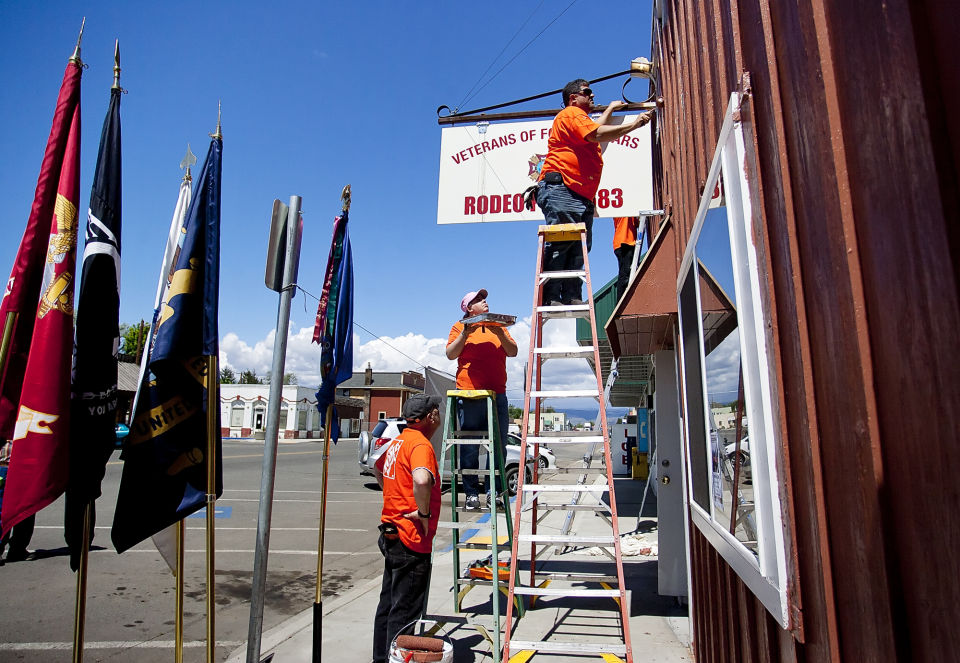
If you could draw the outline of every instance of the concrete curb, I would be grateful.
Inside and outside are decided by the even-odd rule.
[[[281,646],[284,643],[305,630],[312,630],[313,618],[313,605],[261,635],[261,647],[260,658]],[[378,590],[382,584],[382,575],[364,582],[343,595],[337,597],[324,606],[323,615],[326,616],[355,601],[372,590]],[[246,662],[247,646],[246,642],[232,652],[226,663],[242,663]]]

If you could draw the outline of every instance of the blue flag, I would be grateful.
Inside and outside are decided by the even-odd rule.
[[[207,489],[207,387],[219,390],[217,375],[207,375],[207,357],[218,355],[219,226],[220,220],[221,138],[212,139],[185,221],[183,244],[177,257],[165,304],[158,319],[155,338],[137,400],[137,406],[122,455],[124,465],[111,537],[118,552],[124,551],[205,506]],[[215,429],[216,440],[216,496],[222,495],[222,483],[219,412],[217,407]],[[219,393],[213,402],[219,403]]]
[[[344,209],[342,216],[335,218],[333,238],[326,271],[324,284],[317,315],[313,341],[321,343],[321,384],[317,395],[317,407],[321,415],[321,421],[325,426],[328,406],[333,405],[330,427],[331,438],[336,445],[340,435],[339,421],[335,404],[335,390],[337,385],[351,377],[353,370],[353,279],[352,254],[347,225],[349,213]]]

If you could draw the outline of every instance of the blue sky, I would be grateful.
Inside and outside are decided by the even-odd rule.
[[[123,232],[121,322],[150,318],[160,259],[182,172],[177,168],[189,142],[201,161],[216,123],[218,99],[223,106],[223,159],[220,328],[222,363],[264,374],[270,365],[278,296],[262,285],[271,201],[302,195],[305,224],[299,281],[308,292],[319,293],[340,190],[352,183],[351,233],[355,264],[355,369],[404,370],[427,364],[450,371],[442,350],[464,292],[487,287],[491,311],[517,315],[521,357],[509,365],[511,401],[522,398],[521,375],[528,345],[536,242],[535,222],[437,226],[436,209],[440,135],[435,109],[442,104],[469,109],[554,90],[577,76],[590,79],[627,69],[632,58],[649,56],[651,2],[493,1],[481,5],[435,2],[271,3],[235,2],[180,3],[58,2],[0,4],[0,155],[0,228],[0,272],[9,273],[29,212],[60,81],[84,15],[83,58],[81,208],[87,207],[98,142],[112,78],[114,39],[120,38],[123,96]],[[317,301],[298,293],[293,305],[287,368],[301,376],[301,383],[315,385],[319,352],[308,343]],[[615,275],[611,220],[598,220],[590,260],[597,288]],[[598,104],[620,97],[622,79],[594,85]],[[527,108],[560,108],[559,95],[527,104]],[[558,372],[572,385],[585,380],[583,369]],[[636,81],[627,88],[633,98],[645,97],[646,81]],[[556,337],[573,338],[572,326],[557,328]]]

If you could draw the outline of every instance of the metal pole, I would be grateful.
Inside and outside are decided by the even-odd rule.
[[[84,511],[81,551],[79,562],[76,593],[73,653],[72,663],[81,663],[83,659],[86,596],[87,584],[87,572],[92,505],[92,502],[88,502]]]
[[[176,525],[176,552],[177,558],[176,565],[175,592],[176,590],[175,605],[175,663],[183,663],[183,636],[184,628],[183,615],[184,579],[185,522],[182,518]]]
[[[247,663],[259,663],[269,541],[278,439],[278,428],[291,302],[294,288],[293,277],[296,271],[296,240],[301,202],[301,196],[290,196],[287,223],[287,240],[283,278],[284,290],[280,293],[269,397],[269,409],[266,425],[258,520],[247,649]]]
[[[312,659],[313,663],[320,663],[321,659],[322,639],[322,590],[325,517],[326,513],[330,438],[331,422],[333,407],[332,403],[327,406],[326,417],[324,449],[322,459],[323,468],[322,473],[321,509],[319,525],[318,546],[317,575],[315,598],[313,610],[313,650]]]
[[[207,455],[206,543],[206,590],[207,626],[207,663],[214,663],[216,652],[215,618],[215,505],[217,497],[216,492],[216,446],[221,433],[216,425],[218,417],[219,399],[218,368],[218,356],[207,356],[207,432],[208,436]]]

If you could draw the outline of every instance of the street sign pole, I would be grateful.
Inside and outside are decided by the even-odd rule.
[[[301,196],[291,196],[289,207],[275,200],[271,229],[271,245],[268,251],[266,282],[267,286],[280,292],[270,385],[262,471],[247,648],[247,663],[259,663],[269,542],[279,430],[278,429],[291,303],[294,292],[299,256],[301,227],[300,216]],[[281,284],[272,282],[271,271],[277,274],[275,258],[279,256],[281,239],[286,239]]]

